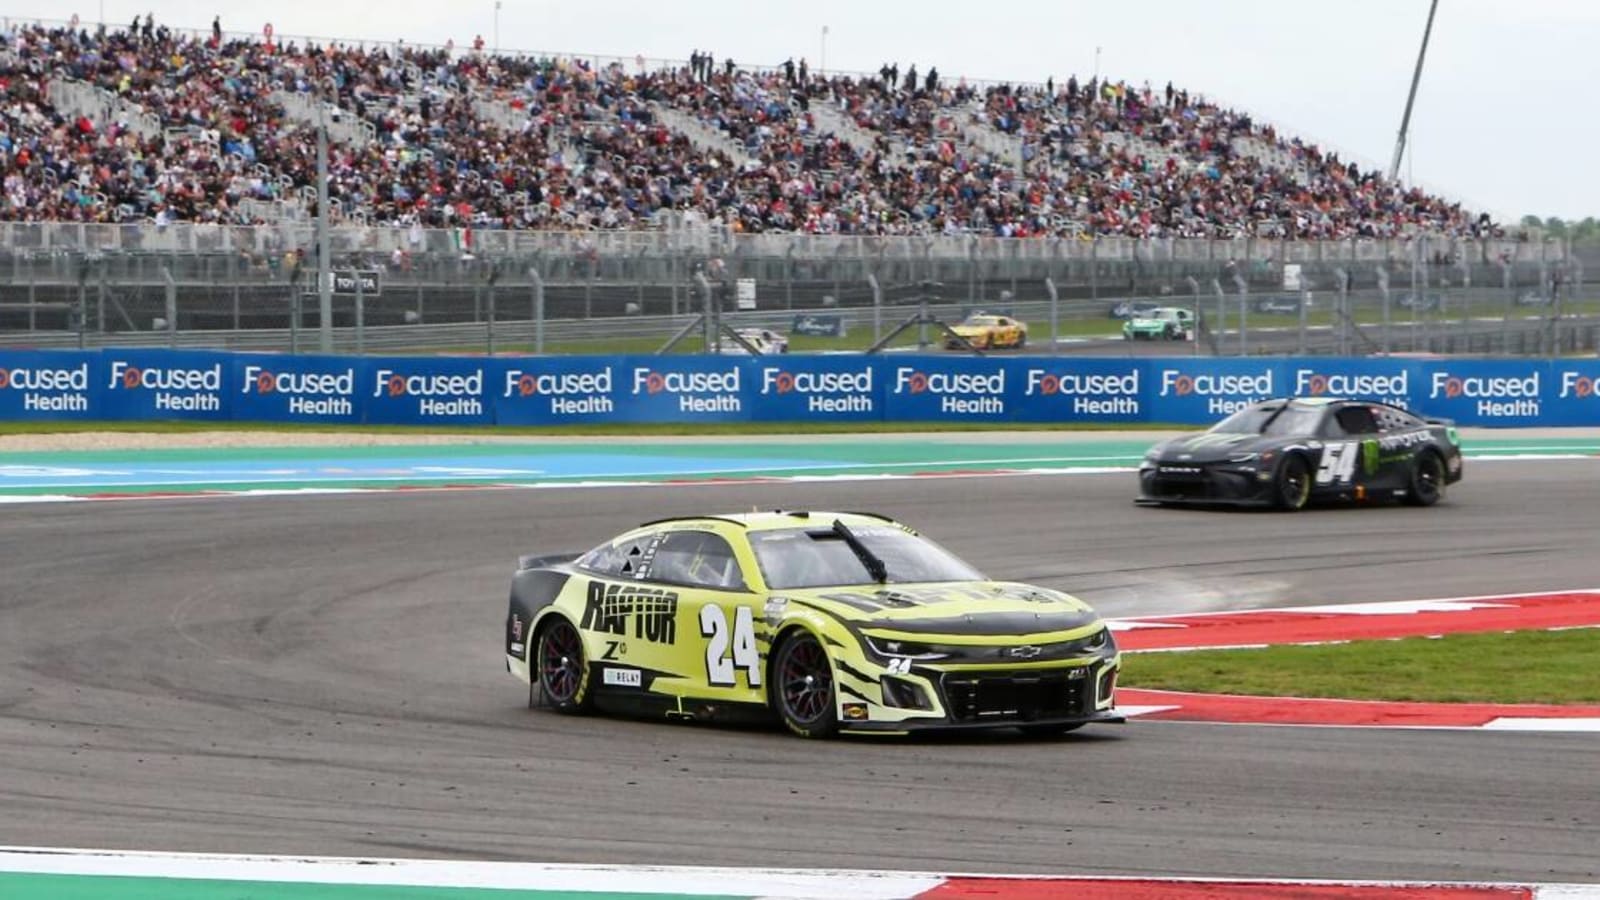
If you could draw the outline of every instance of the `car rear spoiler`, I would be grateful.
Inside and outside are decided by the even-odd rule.
[[[581,551],[564,553],[537,555],[532,554],[519,556],[518,561],[518,567],[519,571],[572,562],[582,555]]]

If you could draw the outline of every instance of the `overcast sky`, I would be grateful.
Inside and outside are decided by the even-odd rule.
[[[1095,74],[1097,53],[1101,75],[1208,94],[1374,168],[1389,164],[1429,0],[1124,0],[1117,2],[1066,0],[811,0],[801,3],[766,0],[503,0],[498,16],[498,43],[501,48],[682,59],[697,47],[753,65],[804,57],[816,68],[823,53],[825,25],[827,69],[875,70],[886,61],[938,67],[943,76],[1038,81]],[[1410,155],[1401,171],[1431,189],[1503,219],[1529,214],[1575,218],[1600,214],[1600,186],[1591,149],[1600,144],[1600,115],[1596,115],[1595,45],[1600,33],[1600,2],[1589,0],[1441,0],[1412,122]],[[477,34],[495,43],[496,0],[334,0],[277,0],[267,3],[227,0],[82,0],[76,11],[82,20],[119,23],[152,10],[158,22],[203,29],[219,13],[227,30],[258,32],[270,18],[277,35],[313,35],[465,45]]]

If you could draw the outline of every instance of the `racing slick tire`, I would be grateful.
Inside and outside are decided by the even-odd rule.
[[[1304,456],[1297,453],[1288,453],[1280,463],[1272,483],[1274,505],[1279,509],[1287,511],[1297,511],[1304,508],[1309,500],[1311,485],[1311,469]]]
[[[1018,336],[1015,345],[1018,350],[1025,348],[1027,341],[1026,333]]]
[[[592,706],[592,694],[587,661],[579,632],[566,618],[555,616],[539,630],[533,655],[534,677],[530,686],[530,706],[548,706],[561,714],[575,714],[588,711]]]
[[[822,738],[832,736],[838,729],[834,679],[828,654],[822,643],[808,631],[796,630],[786,636],[773,654],[769,687],[771,702],[789,731],[803,738]]]
[[[1437,453],[1429,451],[1419,455],[1413,464],[1410,476],[1410,482],[1404,498],[1406,504],[1421,507],[1432,506],[1442,498],[1445,492],[1445,471],[1444,464]]]

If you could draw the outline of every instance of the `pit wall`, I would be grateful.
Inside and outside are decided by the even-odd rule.
[[[545,425],[718,422],[831,422],[1207,424],[1256,400],[1277,396],[1344,396],[1384,400],[1467,426],[1600,426],[1600,360],[1341,358],[1120,358],[921,355],[619,356],[386,357],[285,355],[143,349],[83,351],[0,351],[0,420],[200,420],[245,422],[410,425]]]

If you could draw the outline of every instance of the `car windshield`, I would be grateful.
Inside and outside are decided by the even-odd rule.
[[[1212,432],[1229,433],[1280,435],[1309,435],[1315,433],[1324,409],[1319,406],[1308,406],[1290,402],[1286,405],[1280,403],[1256,405],[1237,412],[1212,428]]]
[[[751,532],[749,539],[766,584],[771,589],[793,589],[874,583],[875,579],[864,561],[839,532],[827,526]],[[983,580],[983,574],[931,541],[889,525],[851,525],[848,530],[872,556],[884,561],[886,583],[902,583]]]
[[[987,326],[1000,324],[998,317],[981,315],[970,315],[962,324],[974,326]]]

